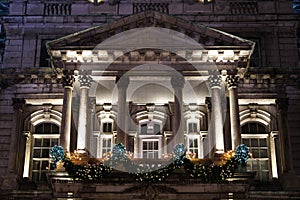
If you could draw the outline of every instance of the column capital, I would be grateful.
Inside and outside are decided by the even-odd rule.
[[[221,75],[213,74],[208,76],[210,77],[207,79],[207,80],[210,87],[211,88],[221,88],[221,86],[222,80]]]
[[[237,88],[239,80],[239,77],[235,75],[229,75],[226,77],[226,81],[227,83],[228,89]]]
[[[26,103],[26,100],[23,98],[12,98],[13,104],[12,102],[13,108],[16,110],[20,110],[21,112],[24,108]]]
[[[93,80],[91,76],[87,75],[80,75],[79,78],[80,87],[82,88],[83,87],[90,88]]]
[[[118,89],[121,88],[127,88],[130,82],[129,77],[125,76],[117,76],[116,78],[116,82]]]
[[[276,101],[275,100],[278,109],[281,110],[287,109],[289,104],[289,99],[287,98],[282,97],[284,98],[277,98]]]
[[[172,76],[171,79],[171,84],[173,88],[183,88],[185,83],[185,80],[183,76]]]
[[[62,77],[62,83],[64,87],[73,87],[75,80],[74,76],[69,74],[64,74]]]

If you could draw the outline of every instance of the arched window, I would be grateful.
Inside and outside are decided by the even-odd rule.
[[[53,146],[59,144],[59,128],[56,124],[52,123],[45,122],[45,123],[38,124],[34,129],[33,138],[33,149],[32,154],[31,177],[32,181],[46,181],[46,173],[50,168],[50,151]]]
[[[269,181],[270,173],[270,161],[269,144],[268,139],[269,141],[269,135],[267,132],[267,128],[262,124],[258,122],[248,122],[241,127],[242,133],[242,143],[243,143],[250,148],[250,152],[252,153],[253,157],[252,159],[249,159],[247,166],[247,170],[250,171],[256,172],[256,174],[255,179],[261,181]]]

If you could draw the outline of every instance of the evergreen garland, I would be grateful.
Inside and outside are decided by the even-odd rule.
[[[103,178],[108,176],[112,172],[114,167],[122,165],[127,172],[134,177],[136,182],[151,183],[159,183],[164,182],[169,175],[176,169],[181,168],[185,170],[190,176],[203,183],[217,183],[226,182],[226,179],[233,176],[235,170],[241,162],[243,163],[247,162],[249,155],[249,148],[244,145],[240,145],[237,149],[237,151],[233,156],[229,156],[224,164],[220,165],[210,164],[195,164],[185,157],[186,148],[183,144],[179,144],[174,147],[173,156],[170,161],[170,164],[158,169],[158,166],[148,166],[150,165],[141,166],[136,164],[126,156],[126,152],[124,146],[121,144],[117,144],[113,147],[112,156],[104,163],[98,164],[91,162],[85,165],[75,165],[71,160],[71,159],[61,154],[60,147],[55,147],[51,157],[54,162],[60,160],[64,162],[64,166],[69,175],[73,177],[76,180],[80,180],[84,182],[100,182]]]

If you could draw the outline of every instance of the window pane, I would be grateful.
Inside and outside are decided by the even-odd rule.
[[[108,126],[107,128],[108,124],[107,123],[103,123],[103,132],[107,132]]]
[[[141,127],[141,134],[147,134],[147,124],[142,124]]]
[[[251,139],[251,147],[258,147],[258,139],[254,138],[255,139]]]
[[[267,158],[268,156],[267,149],[261,149],[260,152],[260,157],[263,158]]]
[[[50,134],[51,132],[51,130],[52,124],[48,123],[44,123],[44,133],[46,134]]]
[[[59,132],[59,127],[57,125],[53,124],[52,125],[52,133],[54,134],[58,134]]]
[[[267,147],[267,140],[265,137],[264,139],[260,139],[260,147]]]
[[[50,147],[50,139],[49,138],[45,138],[44,140],[43,138],[43,145],[41,146],[46,147]]]
[[[248,124],[246,124],[242,126],[242,133],[245,133],[243,134],[249,133],[248,126]]]
[[[40,161],[38,161],[34,160],[33,163],[33,170],[39,170],[40,168]]]
[[[250,147],[250,143],[249,139],[242,139],[242,143],[249,147]]]
[[[258,149],[252,149],[252,151],[251,151],[254,158],[259,158],[259,153]]]
[[[43,124],[38,125],[35,129],[35,133],[39,133],[37,134],[43,133]]]
[[[257,133],[257,124],[255,123],[249,123],[250,134],[251,133]]]
[[[42,170],[48,170],[49,168],[49,162],[47,161],[42,161]]]
[[[33,156],[35,158],[40,158],[41,154],[40,156],[40,151],[42,150],[39,149],[34,149]]]
[[[49,158],[49,152],[50,154],[49,149],[43,149],[42,152],[42,157],[45,158]]]
[[[34,146],[37,147],[41,147],[42,145],[42,139],[35,139]]]
[[[257,123],[258,127],[258,133],[265,133],[266,131],[265,126],[261,124]]]
[[[58,145],[58,139],[52,139],[51,142],[51,147],[55,146],[53,145]]]
[[[143,142],[143,150],[147,149],[147,142]]]
[[[154,144],[154,149],[157,150],[158,150],[158,141],[155,141]]]

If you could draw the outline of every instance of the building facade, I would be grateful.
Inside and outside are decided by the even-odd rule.
[[[299,68],[299,15],[294,13],[292,0],[267,1],[181,1],[105,1],[101,3],[85,1],[57,1],[15,0],[2,5],[1,31],[0,118],[0,196],[4,199],[117,199],[121,198],[144,199],[186,199],[275,198],[299,198],[300,172],[299,150],[300,138],[298,131],[300,111]],[[175,145],[181,143],[186,145],[189,158],[218,160],[223,153],[236,148],[239,144],[247,144],[253,156],[248,162],[247,171],[255,174],[251,182],[238,183],[233,187],[229,184],[201,184],[194,180],[170,178],[169,182],[162,185],[136,184],[125,176],[107,183],[86,185],[57,174],[51,169],[50,150],[55,145],[60,145],[67,151],[76,151],[93,158],[103,159],[109,155],[114,145],[122,142],[134,161],[143,164],[159,163],[169,158]]]

